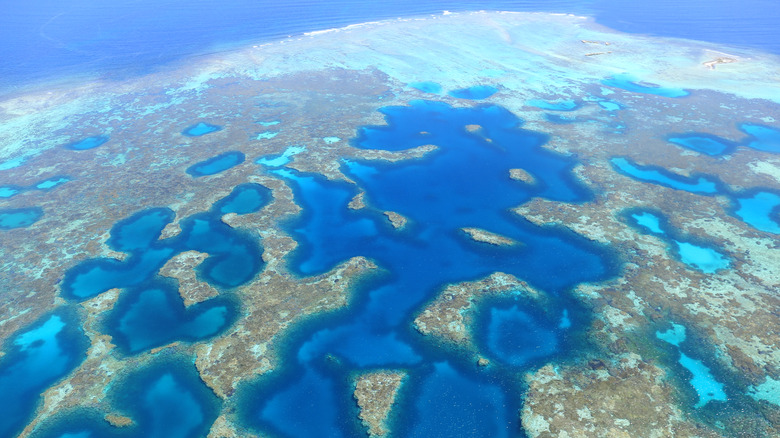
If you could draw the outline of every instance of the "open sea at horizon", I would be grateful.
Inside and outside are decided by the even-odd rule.
[[[0,93],[18,92],[35,84],[68,81],[74,77],[104,77],[120,79],[150,72],[161,66],[190,56],[235,48],[246,44],[270,41],[304,33],[370,21],[441,13],[445,11],[496,10],[570,13],[594,17],[598,23],[623,32],[692,39],[734,46],[747,46],[780,55],[780,10],[775,0],[749,0],[738,2],[731,0],[692,1],[662,0],[651,2],[640,0],[514,0],[468,1],[439,0],[424,2],[412,0],[393,0],[378,2],[351,0],[295,0],[284,2],[249,0],[206,1],[146,0],[101,4],[88,0],[44,1],[38,2],[18,2],[4,6],[4,13],[0,15]]]

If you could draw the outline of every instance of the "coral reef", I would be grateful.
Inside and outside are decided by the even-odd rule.
[[[355,385],[354,396],[360,409],[359,417],[368,430],[369,436],[374,437],[386,436],[390,431],[387,426],[387,420],[395,401],[396,397],[405,377],[404,372],[388,371],[377,371],[358,376]]]
[[[702,437],[713,438],[721,436],[705,427],[687,419],[684,413],[675,407],[674,389],[665,379],[665,374],[662,369],[647,363],[637,354],[624,354],[614,365],[599,359],[591,359],[585,367],[557,367],[550,365],[543,367],[528,377],[529,388],[526,393],[526,401],[522,410],[522,424],[530,437],[567,437],[585,436],[619,438],[642,437]]]

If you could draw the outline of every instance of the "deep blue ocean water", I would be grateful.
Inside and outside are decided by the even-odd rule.
[[[43,0],[34,2],[4,2],[0,22],[0,93],[41,81],[56,81],[80,75],[122,77],[147,72],[161,65],[188,56],[320,30],[375,20],[440,13],[444,11],[493,10],[563,12],[594,16],[599,23],[626,32],[688,38],[757,48],[780,54],[780,8],[775,0],[719,0],[697,1],[662,0],[498,0],[476,1],[437,0],[424,2],[409,0],[366,1],[360,0],[292,0],[283,2],[266,0],[228,0],[217,2],[205,0],[141,0],[105,3],[88,0]]]

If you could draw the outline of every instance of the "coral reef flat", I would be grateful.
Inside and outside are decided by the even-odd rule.
[[[780,296],[780,106],[779,57],[754,50],[686,40],[625,34],[597,25],[589,18],[563,14],[475,12],[373,22],[184,59],[140,76],[48,87],[0,97],[0,397],[19,401],[0,413],[0,435],[26,437],[118,436],[219,437],[478,436],[761,437],[780,430]]]

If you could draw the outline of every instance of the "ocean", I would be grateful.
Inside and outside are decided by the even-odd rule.
[[[68,1],[15,2],[6,6],[0,18],[0,90],[8,91],[39,82],[60,82],[72,77],[124,77],[146,73],[180,59],[317,31],[370,21],[435,14],[445,11],[534,11],[579,14],[593,17],[603,25],[624,32],[682,38],[757,48],[780,55],[780,39],[777,28],[780,17],[780,10],[774,0],[750,0],[742,2],[731,0],[693,1],[662,0],[650,2],[638,0],[459,1],[434,1],[394,0],[375,2],[352,0],[308,1],[227,0],[217,3],[205,0],[183,2],[175,0],[150,1],[140,0],[112,4],[82,0]]]

